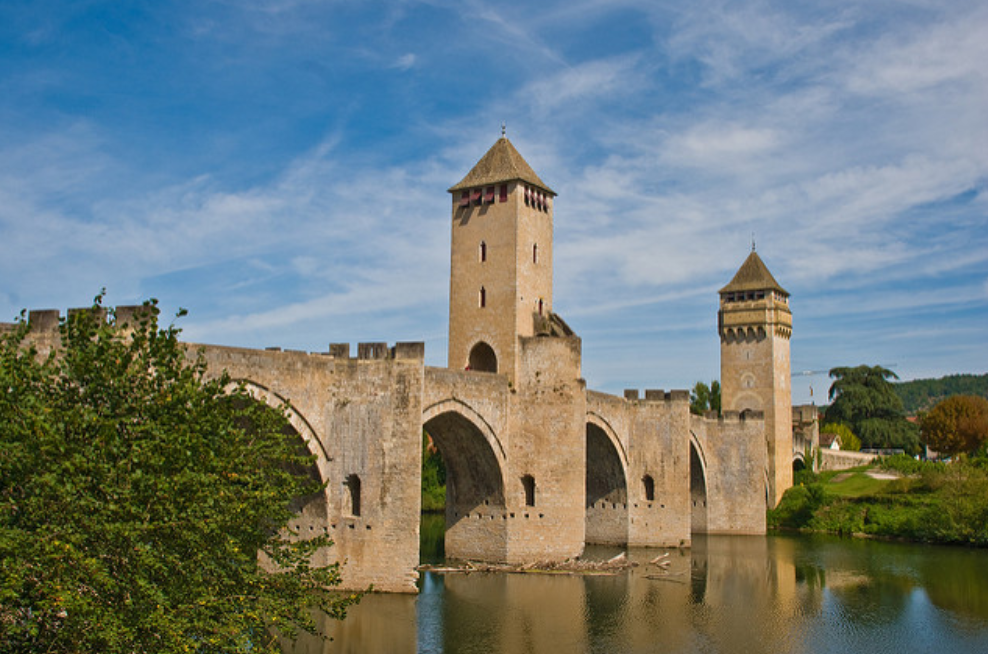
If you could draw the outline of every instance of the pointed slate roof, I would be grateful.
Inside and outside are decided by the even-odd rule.
[[[504,182],[518,180],[536,186],[552,195],[556,195],[538,176],[506,137],[502,136],[498,140],[459,183],[448,189],[451,193],[462,190]]]
[[[760,290],[776,290],[788,296],[788,292],[777,282],[756,252],[753,249],[751,253],[739,269],[729,284],[720,289],[720,293],[741,291]]]

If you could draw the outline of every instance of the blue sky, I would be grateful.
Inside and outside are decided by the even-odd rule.
[[[4,0],[0,19],[0,320],[12,320],[21,309],[84,306],[105,285],[109,304],[131,304],[155,296],[169,315],[182,306],[191,314],[179,321],[188,340],[255,347],[276,346],[323,351],[329,342],[425,340],[428,363],[445,366],[451,185],[459,181],[498,137],[503,120],[513,143],[558,196],[555,206],[555,308],[583,338],[584,374],[593,389],[682,388],[718,377],[717,292],[746,258],[754,234],[758,252],[793,299],[792,370],[813,371],[863,363],[888,365],[904,379],[988,370],[988,6],[979,1],[662,2],[654,0],[541,2],[292,0],[156,2]],[[793,377],[794,401],[825,400],[825,373]]]

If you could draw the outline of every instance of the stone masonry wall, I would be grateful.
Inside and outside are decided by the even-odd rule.
[[[742,416],[734,412],[726,412],[719,418],[712,412],[704,417],[690,415],[690,425],[704,470],[707,500],[705,532],[712,534],[765,534],[766,530],[767,454],[764,444],[765,423],[760,414],[746,414]]]
[[[227,370],[234,379],[249,381],[263,392],[288,400],[319,440],[318,447],[309,446],[325,458],[327,488],[323,507],[307,507],[291,527],[299,536],[321,531],[328,534],[336,543],[324,553],[324,562],[339,561],[345,587],[358,590],[373,585],[377,591],[415,592],[420,504],[422,391],[424,366],[417,347],[396,347],[395,354],[411,354],[414,358],[393,358],[386,347],[362,347],[366,357],[384,356],[388,358],[349,359],[328,355],[191,345],[190,349],[202,352],[211,371]]]

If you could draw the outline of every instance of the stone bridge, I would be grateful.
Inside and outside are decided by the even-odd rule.
[[[360,344],[355,358],[347,345],[332,345],[329,353],[245,349],[210,345],[189,345],[204,355],[211,372],[227,371],[236,380],[245,382],[257,399],[275,405],[290,402],[289,420],[316,458],[318,472],[327,485],[323,495],[304,506],[290,529],[300,537],[324,532],[335,541],[318,563],[341,562],[346,587],[414,593],[417,578],[423,429],[442,452],[447,471],[446,554],[451,558],[513,563],[560,560],[580,555],[586,542],[649,547],[690,546],[692,531],[716,533],[765,533],[765,470],[764,425],[758,415],[702,418],[690,414],[686,391],[627,391],[623,397],[588,391],[579,375],[580,342],[579,338],[520,338],[525,354],[517,380],[511,382],[505,375],[425,367],[421,343]]]
[[[289,401],[291,424],[313,454],[326,492],[302,507],[290,529],[299,537],[327,533],[336,544],[321,553],[323,563],[340,561],[346,587],[415,592],[418,565],[423,430],[441,450],[447,471],[446,552],[448,557],[517,564],[561,560],[580,555],[587,543],[651,547],[690,546],[692,533],[765,533],[765,509],[791,483],[788,340],[792,322],[787,297],[754,250],[721,295],[719,323],[724,409],[723,417],[691,415],[687,391],[626,391],[622,397],[588,391],[581,370],[581,341],[552,308],[553,193],[503,135],[451,193],[451,252],[448,368],[425,367],[422,343],[361,343],[354,358],[348,344],[334,344],[326,354],[189,345],[203,354],[212,375],[225,370],[262,401],[277,405]],[[36,343],[57,339],[58,311],[41,311],[29,315]],[[117,320],[138,309],[118,306]]]

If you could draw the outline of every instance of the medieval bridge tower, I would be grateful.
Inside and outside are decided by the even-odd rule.
[[[790,340],[792,329],[792,316],[789,305],[789,295],[775,279],[753,248],[751,252],[730,283],[721,289],[718,326],[721,343],[721,389],[723,410],[740,412],[753,411],[764,413],[765,437],[768,460],[767,479],[767,501],[769,508],[777,505],[785,490],[792,485],[792,416],[790,354]]]
[[[534,337],[540,319],[550,316],[552,305],[552,284],[553,192],[538,176],[503,134],[466,176],[448,191],[453,195],[452,222],[448,367],[452,369],[502,373],[513,382],[518,379],[519,351],[518,337]]]

